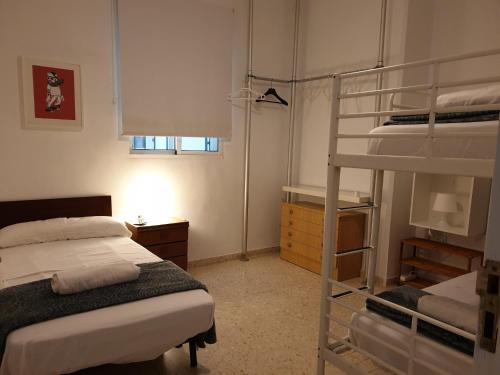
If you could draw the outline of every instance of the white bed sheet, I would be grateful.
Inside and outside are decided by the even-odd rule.
[[[9,334],[0,370],[0,375],[43,375],[66,373],[107,363],[127,363],[154,359],[169,349],[210,328],[213,322],[214,302],[211,296],[202,289],[166,295],[68,316],[24,327]],[[54,242],[0,249],[0,279],[5,287],[21,284],[50,277],[54,271],[89,264],[109,264],[124,259],[137,264],[161,260],[128,238],[120,237],[104,238]]]
[[[496,137],[491,137],[487,138],[471,138],[467,139],[447,138],[442,138],[434,140],[434,157],[440,157],[482,159],[494,159],[496,152]],[[390,138],[369,140],[367,154],[372,155],[413,156],[426,156],[426,142],[425,138],[417,138],[409,136],[408,138],[398,139]],[[487,121],[483,122],[455,123],[435,124],[435,134],[440,134],[452,132],[462,132],[489,133],[498,131],[499,121]],[[369,132],[372,134],[377,134],[396,133],[400,134],[411,133],[426,133],[429,125],[423,124],[416,124],[414,125],[391,125],[378,127]]]
[[[417,341],[416,348],[416,357],[441,369],[451,374],[458,375],[469,375],[474,374],[474,368],[471,362],[472,358],[457,351],[455,356],[446,351],[437,349],[435,345],[443,346],[424,337],[422,341]],[[398,331],[402,329],[409,332],[409,329],[373,313],[368,312],[387,321],[392,328],[386,326],[360,314],[354,313],[351,320],[351,324],[365,332],[369,333],[390,344],[403,349],[407,348],[409,344],[406,336]],[[473,272],[424,289],[432,294],[450,297],[462,302],[476,304],[480,303],[478,297],[475,293],[476,278],[477,273]],[[351,330],[349,334],[353,343],[402,371],[406,371],[408,362],[403,356],[381,345],[373,339]],[[433,375],[437,373],[417,363],[414,372],[420,374]]]

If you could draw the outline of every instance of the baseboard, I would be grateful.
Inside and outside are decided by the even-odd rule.
[[[241,253],[234,253],[231,254],[193,261],[188,262],[188,268],[192,268],[202,266],[234,260],[241,258]],[[252,250],[248,250],[247,254],[249,258],[253,258],[271,253],[279,252],[279,246],[277,247],[271,247],[262,249]]]

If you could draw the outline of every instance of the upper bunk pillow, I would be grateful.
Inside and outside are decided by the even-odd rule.
[[[0,230],[0,248],[2,248],[63,240],[71,240],[89,238],[110,237],[117,236],[130,237],[131,233],[123,223],[111,217],[103,216],[96,216],[92,217],[72,218],[60,218],[28,222],[11,225]]]
[[[489,86],[473,89],[457,91],[439,95],[437,99],[437,105],[441,107],[460,106],[470,105],[491,104],[500,103],[500,85],[491,85]]]

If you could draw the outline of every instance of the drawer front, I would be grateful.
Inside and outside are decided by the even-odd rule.
[[[317,261],[321,261],[322,256],[321,253],[322,253],[321,249],[313,248],[297,242],[296,241],[292,241],[286,238],[282,237],[281,240],[281,248],[302,256],[303,257]]]
[[[181,242],[176,242],[158,245],[152,245],[145,247],[150,251],[159,257],[163,259],[167,259],[172,257],[183,256],[187,256],[187,249],[188,245],[186,240]]]
[[[310,234],[285,227],[281,227],[281,237],[296,242],[303,244],[310,247],[322,250],[322,237],[310,235]]]
[[[323,226],[324,220],[324,211],[309,209],[308,210],[307,208],[303,210],[302,219],[307,222],[309,222]]]
[[[323,233],[323,228],[321,225],[308,222],[302,220],[298,220],[290,217],[287,221],[282,222],[282,226],[296,230],[304,232],[317,237],[322,237]]]
[[[281,258],[294,264],[301,267],[318,274],[322,273],[321,272],[321,263],[317,261],[307,258],[286,249],[281,248],[280,255]]]
[[[188,227],[176,227],[172,228],[159,229],[151,230],[139,231],[136,238],[132,238],[140,244],[144,246],[155,245],[163,244],[173,242],[187,241],[188,237]]]
[[[316,210],[311,208],[303,207],[297,205],[286,203],[282,203],[282,213],[281,217],[283,221],[291,219],[301,220],[319,225],[323,225],[324,219],[324,210]]]
[[[287,220],[291,218],[298,219],[302,219],[304,210],[302,209],[304,208],[291,204],[287,203],[283,203],[282,206],[282,221]]]
[[[168,259],[183,269],[187,271],[187,264],[188,264],[187,260],[187,256],[176,256],[178,257],[173,257]]]

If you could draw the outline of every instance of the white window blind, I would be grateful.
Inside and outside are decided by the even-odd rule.
[[[118,0],[118,23],[119,55],[122,119],[122,135],[165,136],[215,137],[231,139],[231,106],[226,98],[231,89],[232,65],[232,39],[233,17],[232,9],[202,0]]]

